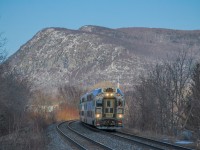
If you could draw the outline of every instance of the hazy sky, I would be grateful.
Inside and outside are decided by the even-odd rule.
[[[0,0],[0,30],[7,39],[6,49],[10,55],[17,51],[21,45],[25,44],[34,35],[40,30],[47,27],[62,27],[72,29],[77,29],[84,25],[94,25],[103,26],[111,28],[130,27],[139,27],[162,28],[185,30],[191,30],[200,29],[200,0]]]

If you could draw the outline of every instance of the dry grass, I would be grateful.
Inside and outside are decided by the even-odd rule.
[[[39,130],[35,128],[25,128],[18,131],[16,131],[11,134],[9,134],[0,138],[0,149],[11,150],[16,149],[14,150],[19,150],[23,149],[30,150],[45,149],[45,147],[47,143],[47,139],[43,130]]]

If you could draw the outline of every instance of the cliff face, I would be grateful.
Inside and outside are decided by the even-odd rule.
[[[184,31],[161,29],[139,28],[131,28],[111,29],[103,27],[91,26],[84,26],[77,30],[72,30],[61,28],[47,28],[40,31],[30,40],[25,44],[12,56],[7,61],[13,70],[18,73],[22,77],[27,77],[36,88],[45,88],[56,87],[68,83],[83,86],[89,86],[102,81],[110,81],[117,82],[118,76],[121,84],[129,86],[136,84],[139,74],[144,71],[149,67],[150,67],[160,58],[165,58],[167,54],[172,55],[180,50],[191,50],[197,53],[200,49],[200,31]]]

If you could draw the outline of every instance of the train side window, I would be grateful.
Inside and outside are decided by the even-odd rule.
[[[87,100],[84,98],[82,98],[82,102],[85,102]]]
[[[113,113],[113,108],[110,108],[110,113]]]
[[[85,103],[84,106],[84,110],[87,110],[87,103]]]
[[[89,95],[87,95],[87,101],[89,101],[93,100],[93,95],[91,94]]]
[[[96,107],[102,107],[102,100],[97,100],[96,103]]]
[[[120,99],[118,102],[118,106],[123,106],[123,103]]]

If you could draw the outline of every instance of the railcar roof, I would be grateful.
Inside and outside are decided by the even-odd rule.
[[[97,88],[99,89],[95,89],[88,93],[85,94],[80,98],[87,97],[87,95],[92,94],[93,96],[97,96],[98,94],[103,93],[102,90],[103,92],[102,88]],[[123,92],[118,88],[115,89],[117,89],[117,93],[118,93],[123,96],[124,96]]]
[[[99,93],[103,93],[102,90],[103,92],[102,88],[97,88],[99,89],[94,89],[94,90],[89,93],[91,93],[95,96],[99,94]],[[123,96],[124,96],[123,92],[118,88],[115,89],[117,89],[117,93],[118,93]]]
[[[89,93],[87,93],[83,95],[80,97],[83,98],[85,97],[86,98]]]
[[[95,96],[99,94],[102,93],[102,89],[101,88],[97,88],[99,89],[96,89],[90,92]]]
[[[124,96],[123,92],[118,88],[117,89],[117,93],[118,93],[123,96]]]

